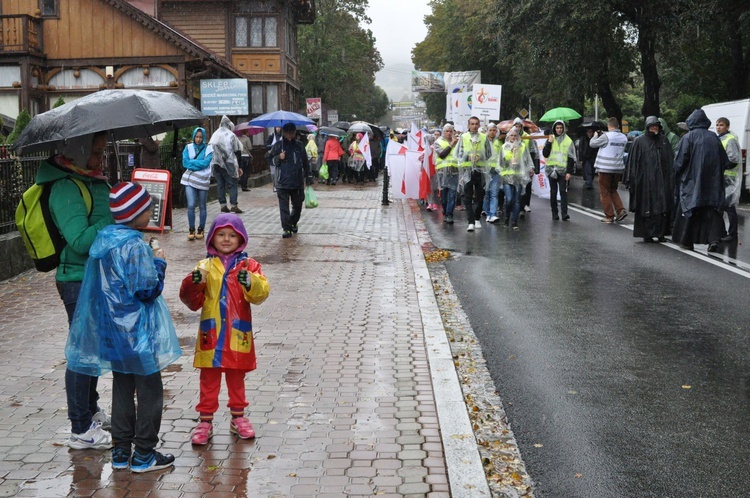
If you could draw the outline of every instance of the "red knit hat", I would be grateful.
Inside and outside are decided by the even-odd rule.
[[[139,184],[131,182],[120,182],[110,191],[109,198],[110,210],[116,223],[121,224],[125,224],[130,222],[151,206],[151,198],[147,190]]]

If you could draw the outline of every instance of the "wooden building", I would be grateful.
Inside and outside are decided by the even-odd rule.
[[[104,88],[138,88],[176,92],[200,108],[200,79],[247,78],[249,87],[250,117],[275,110],[298,110],[299,96],[297,33],[298,24],[312,23],[315,18],[315,0],[0,0],[0,114],[15,117],[21,109],[28,109],[32,115],[48,110],[62,96],[66,102]]]

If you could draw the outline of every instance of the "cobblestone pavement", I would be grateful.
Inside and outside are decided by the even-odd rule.
[[[448,437],[455,429],[438,422],[441,385],[433,390],[435,371],[430,369],[425,329],[425,293],[418,290],[410,242],[416,240],[408,202],[379,205],[379,186],[318,188],[320,208],[303,211],[299,235],[282,240],[275,194],[266,186],[239,195],[249,236],[248,252],[261,263],[271,285],[271,296],[253,311],[259,369],[247,375],[248,415],[258,432],[255,441],[243,441],[230,434],[228,411],[219,409],[213,441],[205,447],[192,447],[189,433],[197,421],[198,375],[191,362],[199,315],[188,310],[178,299],[179,282],[206,252],[202,241],[188,242],[185,210],[174,210],[174,231],[157,235],[169,261],[165,294],[185,355],[164,371],[165,398],[161,450],[177,456],[175,469],[138,475],[111,469],[109,451],[71,451],[64,445],[69,433],[64,388],[66,324],[64,311],[54,286],[54,275],[29,272],[0,283],[0,353],[4,359],[0,368],[0,496],[214,497],[395,496],[485,496],[484,486],[461,483],[465,492],[451,487],[448,478],[452,459],[446,439],[470,441],[458,456],[458,476],[472,475],[460,466],[478,455],[473,437]],[[100,381],[103,407],[110,408],[111,374]],[[447,403],[452,418],[461,418],[461,409]],[[209,223],[219,211],[217,203],[209,204]]]

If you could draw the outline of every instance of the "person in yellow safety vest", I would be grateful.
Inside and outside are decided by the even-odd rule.
[[[534,164],[527,147],[524,147],[517,129],[512,128],[508,132],[503,146],[498,157],[497,167],[499,170],[505,195],[505,219],[504,226],[508,226],[510,221],[514,230],[518,230],[518,219],[521,207],[520,199],[526,184],[530,182],[531,174],[534,170]]]
[[[738,235],[738,217],[736,207],[740,198],[742,178],[742,164],[741,149],[737,137],[729,130],[730,122],[726,117],[719,117],[715,124],[717,133],[726,152],[731,165],[724,172],[725,197],[726,201],[723,208],[727,215],[729,226],[726,234],[721,239],[722,242],[730,242],[737,241]]]
[[[567,198],[568,184],[576,162],[576,153],[573,141],[566,133],[566,128],[563,121],[557,120],[553,126],[553,133],[549,135],[548,140],[543,149],[543,155],[546,159],[545,172],[549,180],[550,188],[550,203],[553,221],[559,221],[557,195],[559,189],[560,197],[560,210],[563,221],[569,220]]]
[[[522,119],[518,117],[514,121],[513,125],[517,130],[523,146],[528,149],[531,158],[535,167],[535,172],[530,174],[532,176],[539,173],[540,168],[539,153],[536,141],[530,138],[530,135],[524,129],[524,123]],[[520,217],[524,218],[526,212],[531,212],[530,204],[532,189],[532,183],[528,182],[521,198],[521,210]]]
[[[452,224],[456,200],[456,195],[458,188],[458,171],[455,153],[455,148],[458,143],[459,137],[452,124],[446,124],[443,128],[442,136],[434,142],[436,170],[436,174],[438,178],[438,185],[440,189],[444,223]]]
[[[487,130],[487,138],[492,147],[493,153],[489,160],[491,168],[486,182],[487,186],[483,202],[483,211],[487,216],[486,221],[489,223],[494,223],[498,221],[499,193],[502,187],[501,179],[497,167],[499,154],[502,147],[502,142],[497,136],[499,131],[495,123],[489,123]]]
[[[472,231],[476,228],[481,228],[480,220],[484,195],[484,176],[489,170],[488,160],[492,155],[492,147],[485,134],[478,132],[480,122],[478,117],[472,116],[468,122],[468,132],[464,133],[458,143],[456,153],[459,169],[459,184],[463,186],[464,198],[464,206],[467,212],[468,224],[467,231]]]

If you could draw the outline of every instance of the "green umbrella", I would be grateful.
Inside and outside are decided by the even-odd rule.
[[[581,118],[581,115],[573,109],[565,107],[559,107],[548,110],[538,121],[547,122],[553,122],[559,120],[564,121],[568,121],[576,119]]]

